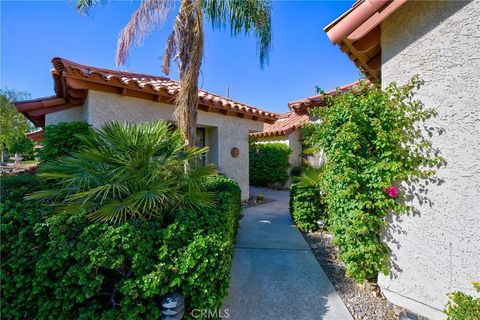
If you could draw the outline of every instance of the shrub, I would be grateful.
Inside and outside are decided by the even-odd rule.
[[[8,194],[16,189],[19,189],[23,187],[29,189],[33,191],[38,189],[39,183],[38,185],[38,180],[36,176],[28,174],[18,174],[20,175],[2,176],[0,179],[2,201],[4,196],[8,198]]]
[[[450,299],[447,305],[445,312],[448,317],[448,320],[480,320],[480,297],[475,297],[462,292],[457,291],[449,295]],[[480,294],[480,282],[472,282],[476,292]]]
[[[292,215],[294,221],[299,228],[305,231],[313,231],[319,228],[317,221],[320,220],[326,221],[326,210],[323,199],[323,193],[318,183],[321,170],[317,169],[307,169],[302,177],[295,182],[290,187],[290,212]]]
[[[255,198],[257,202],[261,202],[265,200],[265,196],[263,194],[259,194],[255,196],[257,197]]]
[[[88,135],[91,131],[90,125],[83,121],[81,122],[65,122],[54,125],[50,125],[46,126],[44,136],[43,147],[39,152],[39,157],[42,162],[54,160],[58,159],[60,157],[69,155],[75,151],[79,150],[82,144],[80,137],[84,135]]]
[[[158,219],[145,220],[132,219],[119,224],[92,223],[84,211],[73,215],[64,212],[50,216],[45,222],[37,206],[32,206],[28,211],[17,212],[17,216],[28,217],[27,223],[5,223],[3,217],[8,214],[2,202],[2,236],[9,235],[2,238],[2,253],[8,249],[9,255],[2,262],[2,317],[9,318],[112,319],[132,319],[136,318],[157,319],[161,317],[160,296],[170,292],[177,291],[185,296],[187,310],[204,308],[215,309],[220,307],[228,288],[233,249],[233,243],[240,210],[240,189],[236,183],[224,177],[214,176],[206,179],[203,184],[206,189],[217,194],[217,203],[215,207],[179,211],[170,225],[166,226]],[[29,238],[18,239],[27,233]]]
[[[32,315],[36,313],[37,296],[34,291],[32,285],[36,278],[35,267],[41,255],[46,249],[48,241],[48,233],[44,221],[50,215],[50,210],[32,201],[22,200],[25,193],[38,189],[38,182],[35,176],[18,175],[1,177],[1,202],[0,206],[1,222],[1,292],[0,306],[2,311],[2,318],[29,318],[25,315]]]
[[[172,130],[171,126],[165,122],[131,124],[118,122],[110,122],[105,124],[97,131],[79,138],[84,147],[68,156],[41,165],[39,176],[47,181],[50,188],[30,195],[28,199],[39,199],[56,206],[60,209],[75,214],[80,209],[85,210],[89,218],[104,222],[122,222],[128,219],[147,219],[152,218],[161,219],[180,209],[193,209],[213,204],[213,194],[205,191],[200,183],[204,178],[215,173],[215,168],[211,165],[194,166],[194,161],[198,156],[206,152],[207,148],[186,147],[186,142],[178,130]],[[186,163],[191,164],[186,171]]]
[[[420,129],[423,122],[435,114],[433,109],[426,109],[420,101],[414,99],[413,91],[421,84],[417,77],[401,88],[391,83],[384,91],[378,86],[368,86],[361,82],[360,88],[333,97],[326,96],[326,107],[313,109],[313,115],[322,119],[321,124],[309,124],[309,135],[304,139],[307,145],[325,152],[327,162],[322,177],[322,186],[328,211],[329,229],[340,249],[340,257],[345,263],[347,274],[359,282],[376,279],[378,272],[389,273],[389,248],[379,239],[386,222],[386,216],[390,213],[400,214],[411,209],[404,203],[406,189],[402,188],[401,182],[409,182],[434,176],[435,167],[444,163]]]
[[[283,185],[287,182],[288,178],[287,170],[289,166],[289,156],[292,151],[288,146],[282,143],[267,143],[263,144],[259,143],[255,143],[250,146],[250,153],[249,157],[250,159],[249,174],[250,184],[259,187],[266,187],[275,184]]]

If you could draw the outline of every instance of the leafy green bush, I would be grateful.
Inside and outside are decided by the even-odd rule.
[[[80,209],[85,210],[91,219],[106,222],[122,222],[128,219],[147,219],[152,218],[161,219],[181,209],[193,209],[213,204],[213,194],[205,191],[201,184],[204,178],[215,173],[215,168],[211,165],[194,166],[194,161],[198,156],[206,152],[207,148],[186,147],[186,143],[179,130],[173,130],[167,122],[139,123],[110,122],[103,125],[99,130],[78,138],[84,147],[68,156],[44,163],[40,168],[39,176],[47,181],[49,189],[36,192],[27,198],[32,199],[40,199],[74,215]],[[186,171],[186,163],[190,163]]]
[[[317,221],[320,219],[325,222],[326,218],[326,210],[320,185],[318,183],[320,180],[321,170],[317,169],[307,169],[302,177],[298,178],[290,187],[290,212],[292,215],[294,221],[299,228],[305,231],[313,231],[319,228]]]
[[[18,175],[1,177],[1,202],[0,206],[1,222],[1,292],[0,306],[2,311],[2,318],[28,318],[23,315],[32,315],[36,313],[36,300],[37,296],[32,288],[32,283],[36,280],[35,267],[42,254],[46,249],[48,241],[48,233],[44,221],[50,215],[50,210],[32,201],[22,200],[25,193],[38,189],[38,182],[35,176]]]
[[[250,147],[249,162],[249,177],[251,185],[259,187],[266,187],[274,184],[278,184],[282,186],[287,182],[288,178],[287,170],[289,166],[289,156],[292,151],[288,146],[282,143],[253,143]]]
[[[64,122],[53,125],[46,126],[44,134],[43,147],[39,152],[39,156],[42,162],[59,159],[59,157],[69,155],[80,148],[82,144],[80,136],[87,135],[91,132],[90,125],[82,121],[80,122]]]
[[[39,185],[37,177],[33,175],[19,174],[20,175],[1,176],[0,181],[0,186],[2,199],[3,201],[3,197],[7,197],[9,193],[17,189],[24,187],[30,188],[32,192],[33,191],[38,189]]]
[[[206,179],[203,184],[208,191],[217,193],[217,202],[215,207],[193,210],[182,210],[175,215],[172,223],[166,226],[158,219],[144,220],[132,219],[119,224],[92,223],[85,212],[75,214],[61,213],[52,215],[44,222],[45,213],[33,201],[24,201],[29,207],[19,207],[12,213],[12,200],[19,200],[28,191],[25,187],[15,197],[2,203],[2,254],[9,253],[2,260],[2,318],[112,319],[159,319],[161,315],[160,298],[166,293],[176,291],[185,296],[187,311],[197,308],[219,308],[227,292],[229,281],[235,231],[238,224],[240,208],[240,189],[236,183],[224,177],[214,176]],[[14,219],[6,220],[12,214]]]
[[[457,291],[449,295],[450,299],[447,305],[445,312],[448,317],[448,320],[480,320],[480,297],[475,297],[462,292]],[[480,294],[480,283],[476,282],[471,282],[474,286],[476,291]]]
[[[426,109],[420,101],[414,99],[414,90],[421,84],[417,76],[407,85],[400,87],[393,83],[382,90],[378,85],[372,86],[361,83],[359,88],[333,97],[325,96],[327,107],[313,109],[313,115],[323,119],[321,123],[308,124],[306,131],[305,143],[316,150],[325,152],[327,162],[322,177],[322,186],[328,211],[329,230],[340,249],[340,257],[346,265],[347,274],[353,277],[359,282],[376,279],[378,272],[389,273],[389,248],[380,240],[380,235],[386,223],[386,216],[392,212],[397,214],[407,212],[410,208],[403,202],[405,190],[400,183],[434,176],[435,168],[444,162],[420,129],[424,121],[435,114],[433,109]]]

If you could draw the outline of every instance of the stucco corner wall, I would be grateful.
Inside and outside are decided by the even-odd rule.
[[[249,132],[254,131],[261,131],[263,127],[263,122],[209,112],[199,111],[197,123],[198,126],[207,128],[206,139],[210,147],[207,159],[217,165],[219,172],[237,181],[242,191],[242,200],[248,199],[249,195]],[[174,105],[162,104],[151,101],[102,92],[90,90],[85,103],[87,121],[95,127],[112,120],[135,122],[144,122],[160,120],[172,121]],[[231,151],[235,146],[240,150],[238,158],[232,157]]]
[[[57,112],[45,115],[45,124],[46,126],[50,125],[54,125],[63,122],[88,121],[87,120],[84,114],[84,108],[83,106],[79,106],[77,107],[71,108]]]
[[[382,86],[394,81],[403,85],[416,73],[425,81],[416,96],[427,106],[435,108],[438,113],[437,117],[429,120],[427,126],[444,128],[444,133],[430,138],[448,164],[439,170],[436,177],[443,181],[440,185],[422,182],[416,185],[418,192],[409,203],[417,209],[419,214],[391,217],[384,239],[391,249],[392,272],[390,276],[379,276],[379,284],[387,298],[394,303],[431,319],[442,319],[446,317],[442,312],[447,301],[447,294],[458,290],[474,294],[471,282],[480,280],[480,82],[480,1],[442,1],[409,1],[381,24],[382,70]]]
[[[290,162],[291,166],[297,166],[301,165],[302,161],[301,152],[302,154],[302,144],[300,140],[300,130],[294,130],[293,132],[288,135],[288,144],[292,152],[290,155]]]

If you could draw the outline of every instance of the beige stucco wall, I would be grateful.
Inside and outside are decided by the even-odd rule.
[[[392,250],[393,272],[392,276],[379,276],[379,283],[388,300],[434,320],[444,318],[442,311],[447,301],[446,293],[458,290],[474,293],[470,281],[480,281],[480,18],[480,2],[441,1],[431,2],[410,1],[381,24],[382,69],[382,82],[384,86],[393,80],[402,85],[417,73],[426,81],[417,96],[425,105],[433,107],[438,111],[438,116],[428,122],[428,126],[443,127],[445,133],[431,137],[435,147],[439,148],[447,163],[436,175],[444,181],[441,185],[430,184],[426,185],[417,184],[416,189],[422,195],[409,202],[418,209],[419,214],[394,218],[384,239]]]
[[[207,155],[208,161],[216,164],[220,172],[237,181],[242,189],[242,199],[247,199],[249,195],[249,154],[248,149],[249,135],[250,131],[261,131],[263,126],[262,122],[214,113],[199,111],[198,118],[198,126],[206,127],[206,139],[210,149]],[[86,121],[97,127],[108,121],[115,120],[120,121],[139,122],[161,120],[172,120],[174,105],[161,104],[151,101],[107,93],[90,90],[84,105],[85,109]],[[231,150],[235,146],[241,151],[236,159],[231,156]]]
[[[83,106],[80,106],[76,107],[45,115],[45,125],[52,125],[57,124],[61,122],[82,121],[87,120],[84,113],[84,108]]]
[[[302,147],[300,139],[300,131],[296,130],[294,131],[288,135],[288,144],[292,152],[290,155],[290,164],[293,166],[297,166],[301,165],[302,161],[301,155],[302,151]]]

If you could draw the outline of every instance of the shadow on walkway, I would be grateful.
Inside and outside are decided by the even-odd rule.
[[[293,224],[288,207],[289,195],[288,191],[277,191],[251,188],[251,194],[263,193],[266,198],[274,199],[274,202],[244,209],[237,240],[234,256],[229,294],[224,304],[224,308],[228,309],[229,319],[249,320],[272,319],[278,320],[283,319],[287,320],[304,319],[346,320],[353,319],[317,261],[303,237]]]

